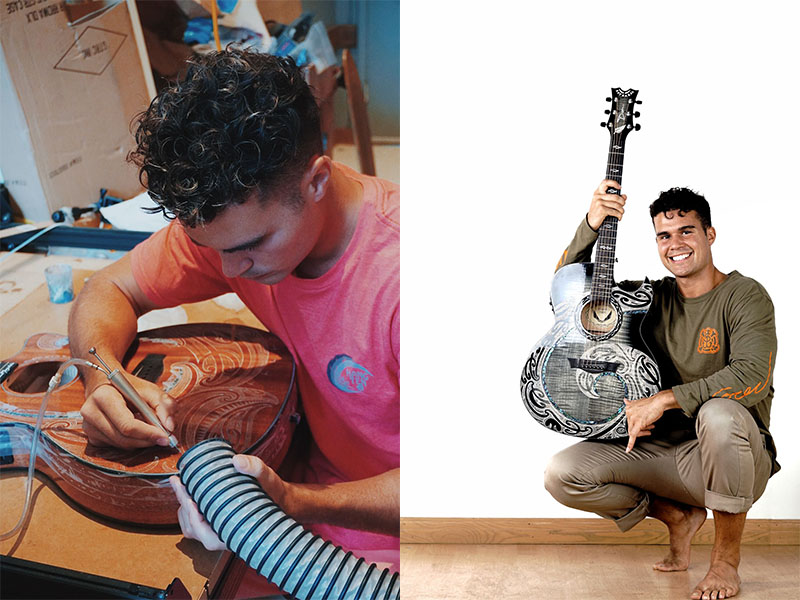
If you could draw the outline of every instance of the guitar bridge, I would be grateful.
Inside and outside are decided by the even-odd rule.
[[[571,368],[575,369],[576,368],[592,373],[602,373],[606,372],[615,373],[618,369],[621,363],[615,362],[605,361],[585,359],[567,358]]]

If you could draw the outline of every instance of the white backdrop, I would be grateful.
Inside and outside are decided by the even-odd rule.
[[[421,517],[584,517],[589,515],[560,506],[543,488],[541,476],[549,456],[575,440],[548,431],[528,416],[519,394],[519,375],[532,346],[553,324],[547,299],[554,266],[588,207],[592,191],[604,175],[609,133],[599,127],[611,87],[640,89],[642,130],[628,136],[623,191],[628,194],[628,209],[619,229],[617,279],[666,276],[659,261],[647,208],[660,191],[680,184],[707,195],[718,237],[712,251],[718,268],[754,277],[766,287],[775,303],[779,342],[771,426],[783,468],[750,512],[752,518],[800,519],[800,411],[794,378],[800,359],[796,313],[800,120],[798,116],[798,15],[783,2],[740,3],[670,2],[653,14],[639,2],[602,4],[593,2],[527,3],[481,3],[475,14],[462,3],[403,3],[401,16],[403,237],[402,242],[402,515]]]

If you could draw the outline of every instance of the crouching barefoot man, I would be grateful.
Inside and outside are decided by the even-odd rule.
[[[742,584],[738,573],[741,539],[748,509],[763,493],[769,477],[780,469],[769,427],[773,394],[772,379],[777,347],[773,305],[767,292],[754,280],[734,271],[725,275],[713,265],[711,249],[717,234],[711,225],[710,208],[704,197],[684,187],[662,192],[650,208],[660,260],[672,276],[653,282],[654,299],[643,326],[643,335],[661,370],[663,392],[625,403],[629,439],[606,441],[582,441],[553,456],[545,475],[545,487],[560,503],[614,520],[624,532],[648,516],[666,523],[670,538],[670,553],[652,568],[663,572],[688,570],[692,538],[705,521],[707,508],[714,514],[715,538],[709,570],[690,595],[693,600],[714,600],[736,596]],[[626,196],[607,192],[609,187],[620,188],[616,182],[605,179],[595,191],[588,211],[559,265],[589,261],[599,228],[607,216],[622,217]]]

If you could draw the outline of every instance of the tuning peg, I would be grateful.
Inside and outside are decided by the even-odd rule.
[[[611,111],[608,109],[603,112],[606,114],[610,114]]]
[[[641,125],[637,124],[634,127],[635,130],[638,131],[641,129]]]
[[[605,100],[608,102],[612,101],[612,98],[611,97],[607,97]]]
[[[637,110],[635,113],[634,111],[634,117],[638,118],[639,116],[640,118],[640,114]]]
[[[600,123],[601,127],[607,127],[607,123],[606,122],[602,122]]]
[[[636,100],[635,103],[638,104],[642,104],[642,101],[640,100]]]

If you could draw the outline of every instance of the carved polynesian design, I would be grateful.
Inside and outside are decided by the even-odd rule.
[[[122,363],[130,372],[147,357],[162,357],[163,371],[155,382],[176,399],[174,432],[183,451],[201,440],[216,437],[226,438],[237,451],[255,454],[276,468],[285,456],[294,426],[297,407],[294,361],[280,339],[265,331],[233,324],[189,324],[141,332]],[[49,398],[35,468],[50,477],[66,495],[82,506],[100,515],[128,522],[147,524],[176,524],[178,505],[166,479],[177,472],[177,461],[182,451],[159,447],[129,451],[88,445],[79,411],[85,397],[80,377],[65,377]],[[45,333],[29,337],[23,350],[10,359],[20,364],[0,388],[0,465],[11,467],[26,467],[36,418],[49,378],[70,355],[65,336]]]

